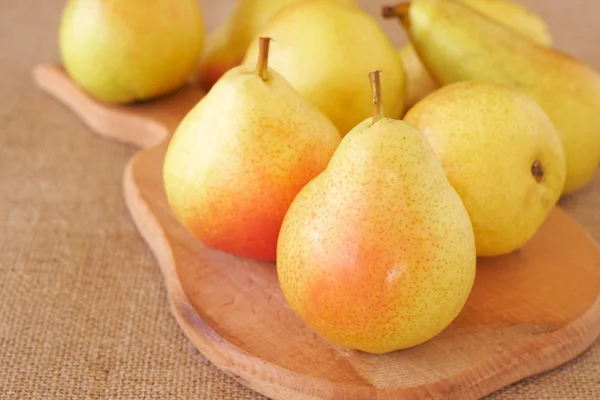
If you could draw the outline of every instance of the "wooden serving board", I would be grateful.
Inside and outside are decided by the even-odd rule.
[[[274,264],[243,259],[207,248],[193,238],[175,219],[166,201],[161,178],[162,162],[171,131],[203,93],[190,85],[171,96],[142,105],[126,107],[114,107],[96,102],[75,87],[59,66],[40,66],[33,72],[38,85],[69,107],[95,131],[105,136],[148,148],[137,154],[127,166],[124,176],[125,199],[139,231],[155,254],[164,276],[173,314],[188,338],[211,362],[246,386],[274,399],[339,399],[348,400],[381,399],[476,399],[521,379],[553,368],[573,358],[590,346],[600,333],[600,251],[592,239],[573,218],[557,207],[534,238],[522,250],[507,256],[479,260],[476,281],[466,306],[456,320],[437,337],[417,347],[382,355],[373,355],[337,347],[315,333],[287,306],[279,287]]]

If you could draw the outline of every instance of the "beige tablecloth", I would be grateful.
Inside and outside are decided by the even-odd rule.
[[[195,399],[257,399],[262,398],[221,373],[197,352],[180,331],[169,311],[161,276],[154,259],[133,226],[122,199],[121,182],[123,167],[136,149],[95,137],[73,114],[33,85],[30,69],[37,63],[58,60],[56,33],[63,0],[0,0],[0,253],[0,399],[129,399],[172,398]],[[557,47],[566,50],[600,68],[600,0],[530,0],[526,3],[544,16],[551,25]],[[564,366],[546,374],[526,380],[493,395],[490,399],[600,399],[600,343],[596,343],[588,352]],[[591,186],[562,202],[589,230],[600,241],[600,173]],[[229,11],[232,1],[203,0],[208,29],[213,29]],[[383,23],[397,45],[405,40],[394,20]],[[364,1],[363,6],[375,13],[382,1]]]

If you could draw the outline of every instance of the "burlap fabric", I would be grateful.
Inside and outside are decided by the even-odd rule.
[[[112,143],[93,135],[68,111],[34,86],[30,73],[34,64],[58,59],[55,36],[63,0],[0,0],[0,362],[0,399],[258,399],[263,398],[233,381],[206,361],[184,337],[169,312],[160,273],[154,259],[133,226],[122,199],[121,178],[124,165],[135,152],[134,148]],[[490,399],[600,399],[600,342],[585,354],[557,370],[524,381],[493,395]],[[532,0],[527,3],[544,15],[550,23],[558,45],[600,68],[600,28],[595,24],[600,15],[598,0],[563,1],[559,0]],[[562,203],[600,240],[600,173],[591,186]],[[205,0],[203,4],[210,30],[222,20],[232,3]],[[397,45],[404,39],[396,23],[384,23]],[[374,12],[383,1],[363,1],[363,7]]]

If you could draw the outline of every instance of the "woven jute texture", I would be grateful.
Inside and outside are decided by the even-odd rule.
[[[132,224],[122,198],[121,181],[124,166],[136,149],[104,140],[91,133],[72,113],[36,88],[31,78],[31,68],[38,63],[58,60],[56,34],[61,10],[64,4],[63,0],[0,0],[0,381],[0,399],[259,399],[263,398],[224,375],[197,352],[180,331],[169,310],[160,273],[153,257]],[[596,343],[591,349],[573,361],[551,372],[521,382],[492,395],[489,399],[600,399],[600,343]],[[531,0],[526,3],[544,16],[550,24],[558,46],[600,68],[600,30],[596,22],[600,16],[598,0]],[[600,173],[591,185],[562,203],[600,241]],[[204,0],[203,5],[209,29],[213,29],[229,12],[232,1]],[[382,22],[397,46],[404,40],[399,27],[392,21]],[[383,1],[362,1],[363,7],[375,14]]]

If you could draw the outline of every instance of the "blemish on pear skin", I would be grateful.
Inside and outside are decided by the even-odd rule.
[[[537,182],[541,182],[543,179],[544,175],[544,171],[540,163],[536,160],[532,165],[531,170],[532,175]]]

